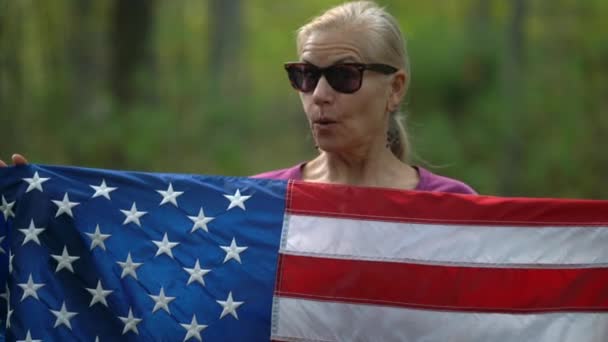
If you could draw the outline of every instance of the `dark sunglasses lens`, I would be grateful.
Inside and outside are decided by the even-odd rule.
[[[303,92],[309,92],[314,90],[316,86],[320,76],[317,70],[313,66],[303,65],[292,65],[287,68],[288,75],[291,83],[293,87]]]
[[[349,65],[337,65],[330,68],[324,73],[329,84],[337,91],[344,93],[353,93],[360,89],[362,81],[362,73],[357,67]]]

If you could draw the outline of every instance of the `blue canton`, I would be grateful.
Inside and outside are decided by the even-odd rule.
[[[267,341],[270,337],[272,301],[285,204],[286,182],[232,177],[127,172],[70,167],[30,165],[0,169],[0,316],[6,339],[12,341]]]

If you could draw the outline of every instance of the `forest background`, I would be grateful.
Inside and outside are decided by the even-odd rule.
[[[0,159],[9,159],[12,152],[21,152],[33,162],[151,171],[245,176],[311,159],[316,153],[297,94],[289,85],[282,64],[296,58],[294,39],[297,27],[339,1],[321,0],[128,0],[0,0]],[[608,0],[379,0],[400,22],[407,39],[412,67],[412,83],[404,108],[415,153],[413,162],[441,174],[461,179],[483,194],[510,196],[608,198]]]

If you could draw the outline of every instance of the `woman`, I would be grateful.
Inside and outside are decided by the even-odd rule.
[[[313,160],[289,168],[267,172],[254,176],[258,178],[289,179],[366,186],[473,194],[474,190],[462,182],[434,174],[421,167],[412,166],[407,163],[409,152],[408,136],[400,120],[399,106],[408,88],[410,78],[409,61],[403,37],[396,21],[391,15],[371,1],[349,2],[332,8],[299,29],[297,35],[297,50],[300,62],[286,63],[285,67],[292,85],[298,91],[306,114],[319,155]]]
[[[272,171],[253,176],[259,178],[291,179],[319,182],[416,190],[449,192],[471,194],[476,192],[470,187],[459,181],[434,174],[424,168],[408,165],[409,151],[408,137],[400,121],[399,106],[407,91],[410,79],[409,61],[403,37],[396,21],[390,14],[370,1],[349,2],[332,8],[299,29],[297,39],[298,62],[285,64],[292,86],[300,92],[300,96],[319,154],[315,159],[286,169]],[[23,164],[27,162],[21,155],[13,155],[14,164]]]

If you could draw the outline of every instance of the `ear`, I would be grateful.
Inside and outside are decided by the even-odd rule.
[[[392,79],[389,97],[387,103],[387,111],[392,112],[397,110],[401,102],[407,91],[407,84],[408,76],[405,71],[401,69],[395,73]]]

